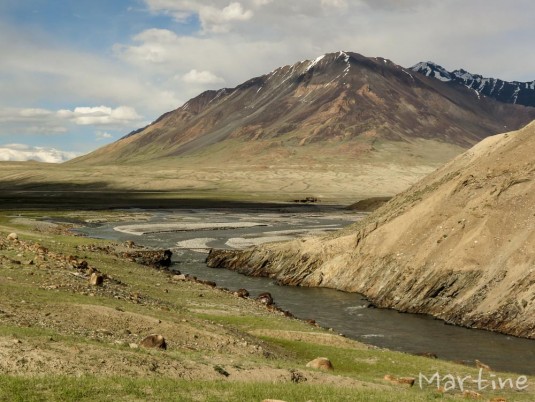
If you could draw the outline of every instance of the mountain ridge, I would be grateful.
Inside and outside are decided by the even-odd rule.
[[[233,88],[205,91],[174,110],[164,114],[147,127],[133,132],[114,143],[68,163],[134,162],[164,158],[171,158],[203,152],[228,141],[248,143],[252,151],[247,151],[242,145],[239,151],[250,155],[249,159],[262,158],[263,153],[275,155],[276,149],[286,154],[312,143],[328,143],[336,147],[356,149],[357,154],[366,155],[374,152],[376,143],[393,142],[411,142],[417,139],[429,139],[466,148],[473,145],[487,135],[518,128],[535,118],[535,109],[495,102],[490,99],[482,99],[466,88],[457,87],[453,88],[446,83],[430,80],[381,57],[369,58],[356,53],[340,51],[278,68],[267,74],[252,78]]]
[[[514,81],[507,81],[496,78],[492,78],[484,77],[479,74],[473,74],[461,68],[453,71],[449,71],[434,62],[429,61],[418,63],[410,68],[411,70],[444,82],[449,82],[461,84],[475,91],[479,95],[484,95],[505,103],[519,104],[526,106],[535,106],[535,80],[526,82]]]

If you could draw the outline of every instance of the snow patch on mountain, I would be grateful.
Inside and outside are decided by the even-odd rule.
[[[463,85],[472,90],[476,91],[478,97],[482,95],[490,97],[505,103],[521,104],[527,106],[535,106],[535,80],[530,82],[520,82],[516,81],[508,82],[500,79],[484,77],[481,75],[471,73],[463,69],[458,69],[450,72],[438,64],[429,61],[417,63],[409,69],[426,76],[438,79],[444,82],[450,82]]]
[[[311,69],[322,60],[325,56],[326,55],[323,55],[319,56],[311,62],[308,66],[306,70],[307,72]]]

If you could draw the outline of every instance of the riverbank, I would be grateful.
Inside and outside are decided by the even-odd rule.
[[[409,313],[428,314],[454,325],[483,329],[523,338],[535,339],[535,272],[532,268],[535,263],[535,235],[535,217],[532,207],[535,203],[535,170],[529,149],[535,149],[535,125],[531,124],[516,132],[489,137],[394,198],[361,221],[331,235],[301,239],[297,241],[259,246],[242,252],[211,254],[209,261],[210,266],[234,269],[248,275],[270,277],[289,285],[326,287],[363,294],[378,306]]]
[[[147,267],[89,246],[97,244],[104,248],[111,243],[68,234],[68,227],[32,223],[37,214],[23,214],[14,221],[7,213],[1,213],[0,220],[2,291],[0,295],[0,372],[0,399],[5,400],[110,400],[127,399],[259,401],[270,398],[292,401],[378,400],[422,401],[437,398],[455,398],[463,394],[460,389],[438,390],[436,384],[407,385],[386,376],[418,378],[420,373],[429,376],[435,372],[477,376],[479,370],[442,361],[374,348],[291,318],[254,300],[235,296],[230,292],[205,284],[179,279],[170,272]],[[507,400],[533,400],[535,393],[530,387],[525,391],[501,390],[479,392],[486,398],[503,397]],[[163,335],[167,345],[166,350],[141,347],[143,339],[152,334]],[[307,367],[307,362],[319,356],[328,356],[334,367],[334,371],[324,371]],[[102,285],[90,285],[87,269],[103,276]],[[85,219],[100,220],[103,213],[86,213]],[[6,239],[10,233],[17,233],[18,239]]]
[[[305,320],[313,319],[324,328],[333,328],[352,339],[379,347],[411,354],[428,353],[450,361],[459,362],[475,367],[475,359],[484,361],[496,370],[509,371],[521,374],[535,374],[533,341],[480,330],[476,330],[450,325],[422,314],[402,314],[390,309],[370,308],[370,301],[360,294],[319,287],[278,286],[274,279],[246,276],[230,270],[208,268],[205,261],[210,248],[238,249],[272,240],[281,241],[304,238],[310,235],[320,236],[349,225],[356,220],[362,219],[362,215],[353,212],[332,210],[312,213],[294,210],[285,212],[268,210],[205,209],[197,210],[139,211],[137,217],[146,217],[143,226],[149,228],[172,222],[182,225],[194,222],[206,225],[217,223],[230,227],[239,222],[253,222],[261,226],[242,228],[150,233],[138,236],[132,236],[116,230],[117,226],[131,223],[103,222],[80,228],[78,232],[92,238],[100,238],[122,243],[130,240],[149,247],[172,248],[174,265],[184,274],[189,274],[205,281],[216,282],[218,286],[233,289],[246,288],[253,298],[264,292],[269,291],[280,307]]]

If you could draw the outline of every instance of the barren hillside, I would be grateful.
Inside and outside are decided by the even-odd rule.
[[[210,266],[231,268],[251,275],[275,277],[285,284],[309,286],[322,286],[363,293],[379,306],[394,308],[402,311],[428,313],[456,324],[489,329],[535,339],[535,159],[535,122],[518,131],[487,138],[428,177],[394,198],[363,221],[331,236],[261,246],[243,252],[213,251],[208,260]]]
[[[443,148],[445,157],[435,156],[439,163],[446,161],[452,147],[457,146],[457,152],[473,145],[486,136],[519,128],[535,118],[535,108],[501,103],[490,98],[482,97],[464,85],[447,83],[421,75],[383,58],[369,58],[352,52],[336,52],[282,67],[262,76],[253,78],[236,87],[204,92],[177,109],[163,115],[152,124],[94,152],[70,162],[74,164],[99,164],[136,163],[188,156],[197,163],[223,162],[246,166],[262,163],[306,162],[310,164],[335,160],[348,162],[386,155],[385,147],[394,147],[407,158],[417,160],[417,149],[427,142]],[[403,146],[408,146],[408,156]]]

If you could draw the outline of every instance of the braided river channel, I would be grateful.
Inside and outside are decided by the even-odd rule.
[[[293,313],[297,318],[314,320],[320,325],[362,342],[384,348],[410,353],[432,353],[442,359],[465,362],[471,366],[476,358],[497,370],[529,375],[535,375],[535,341],[485,331],[452,326],[426,315],[406,314],[387,309],[369,308],[370,303],[364,296],[330,289],[280,286],[271,279],[245,276],[228,270],[208,268],[204,262],[210,248],[240,248],[271,241],[282,241],[306,235],[321,234],[341,228],[361,219],[364,215],[337,208],[323,208],[283,206],[279,208],[232,209],[136,210],[150,217],[145,221],[93,223],[78,230],[89,237],[109,239],[119,242],[131,240],[140,245],[171,249],[173,253],[173,268],[205,280],[215,281],[218,286],[233,290],[241,288],[247,289],[253,297],[263,292],[270,292],[278,306]]]

